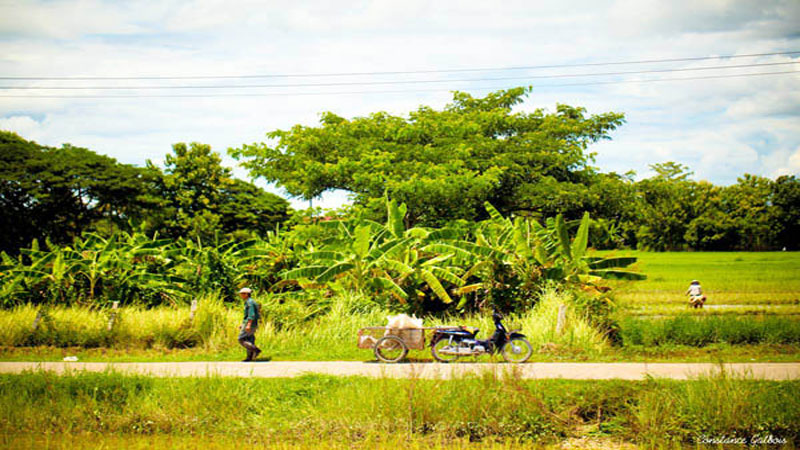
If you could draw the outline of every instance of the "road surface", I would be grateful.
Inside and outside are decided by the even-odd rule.
[[[518,365],[486,363],[456,363],[452,364],[420,363],[383,364],[373,362],[335,361],[309,362],[305,361],[266,361],[262,362],[162,362],[130,363],[76,362],[0,362],[0,373],[20,373],[24,371],[42,370],[60,373],[79,371],[101,372],[106,370],[166,377],[206,376],[263,377],[295,377],[310,373],[344,376],[356,376],[402,378],[411,377],[441,379],[493,372],[501,375],[514,370],[521,378],[532,379],[558,378],[569,379],[614,379],[641,380],[649,376],[658,378],[689,379],[708,374],[718,374],[721,369],[732,375],[748,378],[776,380],[800,379],[800,363],[728,363],[722,364],[698,363],[533,363]]]

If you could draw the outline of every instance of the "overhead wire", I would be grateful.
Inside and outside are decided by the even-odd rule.
[[[534,79],[551,79],[610,76],[637,75],[655,73],[691,72],[698,71],[740,69],[758,67],[791,65],[800,63],[800,61],[792,61],[790,62],[761,63],[719,66],[711,66],[668,69],[657,69],[638,71],[601,72],[593,73],[536,75],[508,77],[468,78],[458,79],[412,80],[367,81],[283,84],[249,84],[215,85],[161,85],[127,86],[0,86],[0,90],[158,90],[181,89],[236,89],[269,88],[322,87],[345,86],[398,85],[417,84],[479,82],[492,81],[516,81]]]
[[[358,95],[377,94],[415,93],[426,92],[451,92],[453,89],[418,89],[416,90],[384,90],[316,92],[305,92],[239,93],[202,94],[155,94],[133,95],[49,95],[10,95],[0,94],[0,98],[83,98],[87,99],[110,98],[132,99],[141,98],[209,98],[232,97],[267,97],[290,96]],[[640,80],[622,80],[556,84],[531,86],[535,88],[552,88],[626,84],[700,80],[740,78],[747,77],[800,74],[800,71],[763,72],[740,74],[715,75],[674,78],[664,78]],[[473,91],[481,90],[493,90],[507,88],[507,86],[485,86],[468,88]]]
[[[787,56],[800,54],[800,50],[779,52],[757,53],[730,55],[718,55],[657,59],[650,59],[604,62],[576,63],[501,67],[467,68],[391,71],[312,73],[278,74],[211,75],[192,75],[184,76],[178,75],[156,76],[0,76],[0,80],[39,81],[97,80],[180,80],[203,79],[242,79],[267,78],[339,77],[424,74],[472,72],[493,72],[517,70],[534,70],[560,68],[593,67],[604,66],[688,62],[727,59],[749,58],[771,56]]]

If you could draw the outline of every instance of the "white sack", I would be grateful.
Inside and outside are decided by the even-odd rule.
[[[388,316],[387,319],[388,320],[387,327],[390,328],[400,329],[415,328],[423,328],[423,320],[415,317],[416,316],[409,316],[405,314],[400,314],[395,316]]]

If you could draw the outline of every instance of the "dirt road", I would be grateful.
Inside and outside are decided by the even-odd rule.
[[[555,378],[574,379],[617,379],[640,380],[648,376],[659,378],[688,379],[702,375],[719,373],[721,368],[727,373],[750,378],[777,380],[800,379],[800,363],[727,363],[723,365],[706,363],[536,363],[515,366],[508,364],[474,363],[439,364],[429,363],[381,364],[370,362],[336,361],[312,362],[303,361],[251,362],[160,362],[146,363],[54,362],[0,362],[0,373],[17,373],[38,369],[60,373],[75,371],[88,371],[99,372],[111,369],[119,372],[146,374],[156,376],[207,376],[211,375],[245,377],[293,377],[314,373],[342,376],[357,376],[402,378],[414,376],[421,378],[448,378],[490,372],[501,374],[515,369],[522,378],[533,379]]]

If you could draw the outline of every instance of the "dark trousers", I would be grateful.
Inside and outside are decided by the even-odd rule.
[[[255,329],[252,329],[250,333],[248,333],[243,328],[238,337],[239,344],[243,346],[247,351],[247,359],[251,360],[257,352],[260,352],[260,350],[255,344]]]

